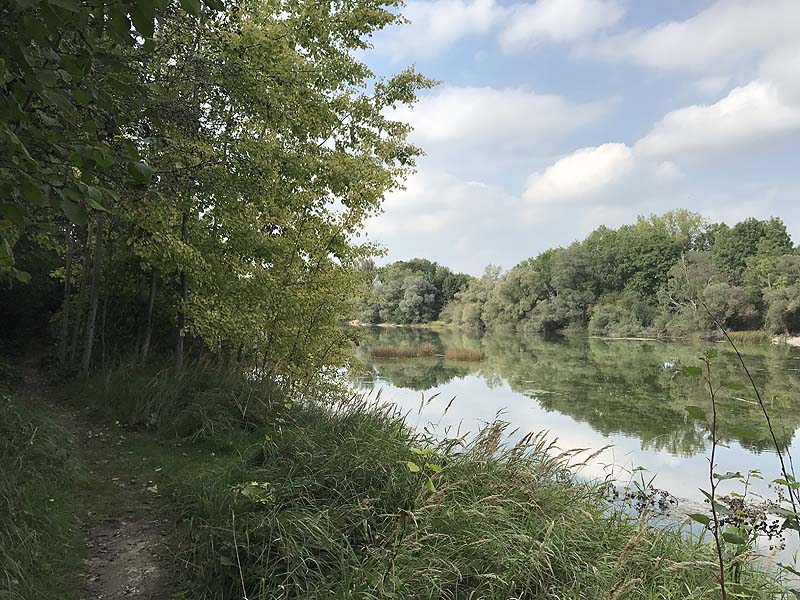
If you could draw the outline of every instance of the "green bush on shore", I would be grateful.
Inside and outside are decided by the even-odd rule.
[[[179,520],[176,560],[185,597],[195,600],[247,597],[251,600],[279,598],[413,598],[430,599],[491,598],[719,598],[713,563],[713,547],[680,531],[649,528],[607,504],[604,484],[577,481],[540,436],[511,448],[502,448],[503,425],[493,425],[471,440],[438,441],[410,429],[392,408],[359,397],[324,404],[313,401],[280,405],[260,427],[245,434],[228,431],[172,449],[159,444],[160,462],[168,464],[160,472],[159,489]],[[780,598],[772,578],[749,563],[743,566],[740,583],[729,582],[729,588],[748,598]],[[134,413],[153,375],[130,373],[111,407]]]

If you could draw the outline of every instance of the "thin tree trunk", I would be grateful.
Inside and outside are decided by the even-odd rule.
[[[64,296],[62,307],[62,316],[59,355],[59,363],[62,369],[66,366],[66,362],[69,338],[69,314],[71,289],[72,257],[73,253],[72,224],[68,223],[66,227],[66,240],[65,273]]]
[[[141,357],[141,362],[144,363],[147,361],[152,335],[152,324],[155,298],[157,291],[158,273],[155,267],[152,271],[146,316],[144,340],[142,344]]]
[[[85,377],[88,375],[91,362],[93,343],[96,325],[96,319],[98,306],[100,282],[102,262],[103,257],[102,253],[103,247],[103,228],[105,213],[98,210],[96,227],[94,261],[92,272],[92,276],[89,311],[88,313],[83,357],[82,364],[82,371]]]
[[[106,276],[106,284],[104,288],[104,294],[101,321],[101,367],[105,369],[107,357],[106,330],[108,302],[110,294],[110,288],[111,284],[110,277]],[[107,251],[105,263],[108,268],[112,263],[114,245],[112,237],[113,225],[113,219],[109,227],[107,245]]]
[[[74,365],[76,357],[79,336],[81,329],[81,323],[87,288],[89,283],[90,267],[89,263],[90,253],[90,246],[92,231],[91,221],[87,226],[86,233],[86,238],[83,251],[82,262],[82,274],[78,302],[75,317],[70,348],[69,364]]]
[[[181,370],[183,366],[184,342],[184,338],[185,316],[184,307],[188,294],[188,280],[185,268],[180,271],[179,303],[177,317],[177,332],[176,355],[176,369]],[[188,237],[188,222],[189,214],[187,209],[182,213],[181,234],[181,241],[186,244]]]

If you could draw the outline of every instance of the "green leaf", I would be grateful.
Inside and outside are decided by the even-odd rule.
[[[417,473],[421,470],[420,469],[419,465],[409,460],[406,464],[408,470],[413,473]]]
[[[42,190],[41,186],[34,181],[31,177],[25,176],[20,183],[20,191],[25,200],[34,204],[40,207],[45,205],[46,201],[46,196]]]
[[[690,417],[699,420],[706,420],[706,415],[702,408],[690,405],[685,407],[686,410]]]
[[[433,463],[425,463],[425,467],[431,471],[435,473],[437,473],[441,472],[442,468],[440,465]]]
[[[143,38],[151,38],[154,33],[155,6],[152,0],[137,0],[131,3],[130,10],[130,15],[136,30]]]
[[[141,183],[148,183],[152,178],[154,171],[150,166],[142,162],[132,162],[134,163],[129,163],[128,170],[135,180]]]
[[[64,198],[62,201],[62,208],[66,216],[74,223],[80,225],[86,225],[88,222],[88,214],[86,210],[76,202],[68,198]]]
[[[436,488],[431,478],[427,476],[427,485],[428,489],[431,493],[435,493],[436,492]]]
[[[748,539],[744,536],[739,533],[729,532],[727,531],[722,533],[722,537],[726,542],[738,545],[743,545],[748,543]]]
[[[89,104],[89,98],[85,91],[79,89],[75,89],[72,93],[73,98],[80,106],[87,107]]]
[[[691,519],[706,526],[710,525],[710,519],[707,515],[699,513],[692,513],[687,515]]]
[[[201,8],[201,4],[200,0],[180,0],[180,4],[181,8],[190,14],[197,17],[200,13]]]
[[[47,0],[50,5],[56,6],[67,10],[71,12],[77,12],[81,9],[81,4],[79,0]]]
[[[20,282],[24,284],[30,283],[31,277],[30,273],[16,269],[13,270],[13,276]]]
[[[740,472],[728,472],[723,475],[715,474],[713,475],[715,479],[722,481],[734,479],[744,479]]]
[[[691,377],[700,377],[702,374],[702,368],[698,367],[685,366],[680,368],[679,372],[684,375]]]
[[[23,223],[25,216],[25,210],[21,207],[15,204],[7,203],[2,203],[0,206],[0,216],[9,221],[17,225],[19,225]]]
[[[800,571],[796,570],[794,567],[782,563],[778,563],[779,567],[780,567],[784,570],[793,574],[800,577]]]

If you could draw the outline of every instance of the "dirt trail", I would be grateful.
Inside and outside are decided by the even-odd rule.
[[[20,372],[22,379],[18,392],[29,397],[31,402],[45,403],[58,416],[61,423],[74,435],[73,451],[87,468],[88,476],[82,491],[85,510],[83,525],[85,529],[86,548],[80,600],[115,600],[119,599],[166,600],[170,598],[167,573],[161,560],[166,554],[165,533],[168,523],[159,514],[152,491],[152,482],[138,478],[120,447],[124,439],[125,431],[94,424],[87,425],[78,413],[64,405],[45,384],[35,359],[30,359],[21,366]]]

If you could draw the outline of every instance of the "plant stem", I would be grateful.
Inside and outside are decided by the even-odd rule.
[[[712,408],[711,435],[712,443],[709,464],[710,498],[712,517],[714,525],[712,532],[714,539],[717,553],[719,570],[719,581],[722,600],[727,600],[727,594],[725,586],[725,570],[722,544],[720,538],[720,526],[719,519],[716,508],[716,491],[717,483],[714,475],[717,440],[716,430],[717,426],[716,393],[712,383],[710,359],[704,359],[706,370],[706,382],[708,387]]]

